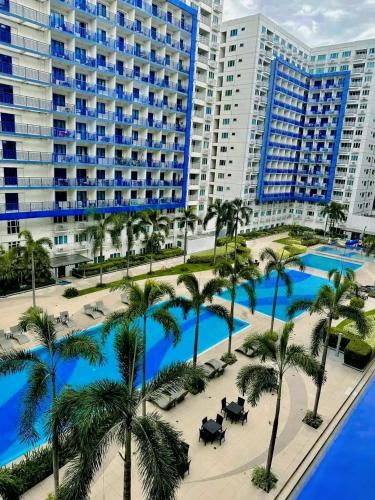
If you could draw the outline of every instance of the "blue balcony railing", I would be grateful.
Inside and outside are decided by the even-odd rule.
[[[42,26],[48,26],[49,22],[49,18],[48,14],[43,13],[36,10],[14,2],[10,1],[4,1],[0,3],[0,11],[5,14],[12,15],[14,16]]]
[[[51,77],[49,73],[35,69],[10,63],[0,62],[0,73],[6,75],[10,75],[13,77],[30,81],[30,80],[38,82],[47,84],[51,82]]]
[[[105,188],[110,189],[123,187],[124,188],[159,188],[182,187],[182,180],[138,179],[140,180],[122,179],[107,179],[85,178],[58,178],[54,177],[50,178],[46,177],[4,177],[0,179],[0,187],[7,189],[18,188],[28,189],[29,188],[76,188],[80,187],[91,188]]]

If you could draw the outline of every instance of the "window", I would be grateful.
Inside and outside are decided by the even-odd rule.
[[[325,61],[326,57],[326,55],[324,54],[320,55],[318,55],[317,60],[320,61]]]
[[[349,69],[349,65],[341,65],[340,70],[341,71],[347,71]]]
[[[218,179],[224,179],[224,173],[218,173]]]
[[[59,236],[55,236],[54,239],[54,244],[57,245],[63,245],[68,243],[68,239],[67,235],[61,235]]]
[[[331,59],[337,59],[339,55],[339,53],[337,52],[333,53],[331,53],[330,56]]]
[[[225,92],[225,96],[232,96],[232,90],[230,89],[231,90],[226,90]]]
[[[229,125],[230,123],[230,119],[228,118],[224,118],[223,121],[223,125]]]
[[[235,65],[235,60],[229,60],[227,64],[228,67],[234,67]]]
[[[18,234],[20,230],[19,221],[20,220],[10,220],[12,221],[7,221],[7,234]]]
[[[222,138],[224,139],[228,139],[228,132],[223,132],[221,135]]]
[[[225,104],[224,107],[224,111],[228,111],[231,110],[231,105],[229,104]]]
[[[227,75],[226,80],[228,82],[233,82],[234,80],[234,75]]]
[[[223,190],[223,186],[217,186],[216,190],[219,192],[223,192],[224,188]]]
[[[350,57],[351,55],[351,51],[345,51],[342,53],[342,57]]]
[[[229,52],[233,52],[236,51],[236,45],[230,45],[229,48]]]
[[[238,32],[238,30],[236,29],[232,29],[230,32],[230,36],[233,37],[237,36]]]

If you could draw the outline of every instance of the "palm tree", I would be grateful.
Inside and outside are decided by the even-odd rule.
[[[155,251],[160,245],[160,243],[164,242],[165,238],[169,233],[169,229],[170,219],[166,216],[162,214],[159,210],[146,210],[142,215],[144,222],[150,227],[151,231],[150,235],[148,237],[148,245],[150,253],[150,266],[149,273],[152,274],[153,255]]]
[[[229,333],[228,344],[228,353],[231,353],[232,336],[234,329],[234,307],[239,286],[244,289],[248,297],[249,307],[253,315],[256,303],[255,283],[261,277],[258,268],[250,261],[244,261],[237,258],[232,265],[227,261],[221,261],[215,268],[214,272],[224,279],[225,279],[225,287],[229,290],[231,298]]]
[[[224,217],[224,221],[226,229],[225,246],[225,258],[227,261],[228,257],[228,245],[234,235],[234,221],[233,206],[231,202],[227,201],[226,200],[223,204]]]
[[[336,202],[332,202],[329,204],[324,206],[323,210],[322,210],[321,214],[326,217],[325,227],[324,232],[324,237],[326,234],[326,232],[328,221],[330,222],[330,230],[335,227],[336,222],[346,221],[346,210],[342,204]]]
[[[31,265],[32,296],[34,309],[36,307],[35,284],[35,278],[36,262],[41,264],[45,269],[49,267],[50,259],[48,252],[45,247],[52,248],[52,243],[51,239],[44,237],[34,240],[32,234],[29,230],[23,229],[19,234],[19,238],[24,240],[24,246],[22,246],[22,253],[25,261]]]
[[[186,263],[187,245],[187,238],[189,228],[192,234],[195,230],[196,223],[201,220],[196,214],[192,206],[187,208],[183,209],[182,214],[176,217],[175,219],[179,224],[181,228],[185,228],[184,237],[184,264]]]
[[[231,212],[233,219],[234,244],[235,245],[234,252],[234,259],[236,259],[237,253],[237,242],[238,230],[240,226],[249,224],[250,218],[250,214],[252,213],[252,209],[244,204],[240,198],[235,198],[231,203],[232,208]]]
[[[316,384],[319,376],[319,364],[314,357],[308,354],[303,346],[289,343],[294,327],[293,322],[287,322],[283,328],[278,340],[274,341],[269,332],[259,335],[251,335],[244,343],[245,349],[253,349],[260,358],[261,363],[247,365],[240,369],[237,378],[237,386],[240,391],[247,394],[248,400],[252,406],[256,406],[262,394],[266,392],[277,391],[276,406],[267,458],[266,467],[256,469],[253,475],[253,482],[260,487],[260,482],[267,492],[276,484],[277,478],[271,473],[271,468],[277,436],[279,421],[284,376],[288,369],[293,368],[301,371],[313,379]],[[262,364],[267,361],[267,365]]]
[[[375,254],[375,236],[371,235],[366,235],[363,240],[362,244],[366,249],[366,255],[368,256],[372,254]]]
[[[155,308],[156,305],[166,298],[171,299],[175,297],[175,292],[173,286],[167,283],[151,280],[147,280],[142,288],[137,282],[130,282],[126,279],[114,288],[124,290],[127,294],[129,304],[127,310],[115,312],[108,317],[103,327],[104,334],[108,335],[111,329],[119,323],[124,321],[124,317],[133,320],[139,318],[143,321],[142,338],[142,352],[146,354],[147,346],[147,322],[150,317],[161,325],[166,335],[172,334],[176,344],[179,340],[180,336],[180,329],[173,315],[163,307]],[[142,394],[146,393],[145,392],[147,378],[146,371],[146,356],[142,356]],[[142,404],[144,416],[146,413],[146,401],[144,398]]]
[[[203,222],[203,227],[206,231],[208,223],[215,218],[215,229],[214,248],[213,263],[215,266],[216,262],[217,242],[221,232],[225,225],[225,221],[226,207],[219,199],[216,199],[214,203],[209,206]]]
[[[312,413],[308,413],[307,418],[315,426],[319,426],[322,421],[317,412],[324,378],[327,355],[329,343],[329,336],[334,319],[345,318],[354,321],[360,335],[365,336],[368,332],[368,325],[364,313],[357,308],[345,304],[353,286],[353,280],[334,269],[328,273],[329,280],[332,280],[332,284],[326,284],[321,286],[313,300],[298,300],[291,305],[287,311],[291,318],[297,311],[304,310],[308,310],[310,314],[317,313],[322,316],[312,331],[311,340],[311,351],[314,356],[318,356],[321,347],[323,347],[322,355],[320,363],[320,376],[318,382],[314,405]]]
[[[9,285],[11,286],[12,282],[17,281],[19,273],[19,270],[17,264],[17,248],[10,248],[9,250],[5,251],[3,247],[0,244],[0,282],[5,283],[1,286],[7,291]]]
[[[144,394],[137,389],[136,382],[141,361],[144,357],[142,332],[137,328],[124,321],[118,324],[114,340],[114,347],[120,376],[119,380],[104,379],[88,385],[80,389],[65,388],[54,406],[52,417],[52,425],[58,425],[60,432],[71,446],[74,457],[69,465],[61,488],[59,497],[69,500],[88,498],[92,481],[100,469],[109,447],[113,444],[122,449],[120,455],[123,460],[123,500],[131,500],[132,466],[133,455],[138,455],[138,468],[146,500],[158,499],[169,500],[175,499],[175,492],[181,480],[178,466],[182,462],[184,455],[180,433],[175,430],[172,425],[164,421],[158,412],[140,416],[139,408],[145,398],[154,399],[164,391],[180,390],[184,385],[186,377],[194,371],[189,365],[181,363],[173,365],[160,371],[153,381],[147,383]],[[136,444],[136,452],[131,449]]]
[[[144,221],[140,213],[134,212],[123,212],[125,213],[113,214],[114,231],[115,235],[117,234],[121,234],[124,229],[126,233],[127,247],[127,254],[126,277],[129,278],[130,256],[134,245],[135,239],[139,238],[142,233],[145,236],[147,232]]]
[[[194,311],[196,318],[193,352],[193,367],[197,365],[199,333],[200,317],[203,307],[217,316],[225,320],[229,328],[231,323],[228,310],[224,306],[212,303],[214,295],[221,292],[226,283],[224,279],[220,278],[214,278],[210,280],[200,290],[200,285],[198,280],[194,274],[190,273],[180,274],[177,280],[177,285],[184,284],[191,298],[181,297],[181,296],[172,298],[165,307],[181,307],[185,316],[191,311]]]
[[[41,404],[47,401],[50,409],[55,402],[58,394],[58,388],[56,379],[58,368],[61,362],[70,359],[83,358],[93,364],[101,361],[100,348],[91,335],[87,334],[74,335],[70,334],[57,341],[56,325],[46,312],[42,312],[39,308],[32,307],[21,316],[20,327],[29,329],[30,331],[46,350],[46,357],[41,358],[32,350],[12,350],[0,353],[0,375],[5,375],[27,371],[27,386],[23,402],[23,413],[20,423],[20,434],[24,440],[34,442],[39,438],[35,424]],[[57,494],[59,483],[59,453],[60,441],[58,435],[57,427],[53,426],[51,430],[52,456],[55,494]]]
[[[304,269],[304,265],[299,257],[291,255],[283,249],[280,254],[276,252],[271,248],[267,247],[261,252],[260,257],[262,261],[265,260],[267,261],[264,271],[265,278],[268,280],[272,272],[276,272],[276,281],[274,290],[274,294],[272,310],[271,325],[270,330],[272,333],[273,329],[277,303],[278,291],[280,280],[285,283],[287,295],[288,297],[292,295],[292,281],[287,272],[288,267],[294,266],[298,266],[301,271]]]
[[[103,252],[103,248],[107,237],[109,234],[112,244],[115,248],[119,248],[121,244],[120,235],[121,237],[121,227],[119,224],[115,214],[105,215],[107,214],[96,212],[91,212],[90,214],[93,219],[93,224],[90,225],[81,233],[85,236],[92,242],[92,251],[95,257],[98,253],[99,257],[100,281],[99,280],[100,286],[104,283],[102,282],[103,274],[103,263],[104,259]]]

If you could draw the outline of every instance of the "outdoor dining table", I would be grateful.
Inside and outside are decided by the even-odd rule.
[[[226,410],[227,414],[231,420],[239,419],[240,416],[243,411],[243,407],[237,403],[236,402],[232,402],[227,405]]]
[[[211,435],[213,439],[216,437],[217,433],[221,430],[222,426],[219,423],[212,419],[209,419],[204,425],[203,423],[203,428],[207,433]]]

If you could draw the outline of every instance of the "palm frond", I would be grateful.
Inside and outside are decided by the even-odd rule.
[[[128,314],[127,310],[123,309],[121,310],[115,311],[109,314],[106,318],[103,324],[101,332],[102,341],[106,341],[105,340],[113,329],[117,327],[120,323],[124,321],[124,318],[128,318]]]
[[[184,273],[180,275],[179,275],[177,279],[177,285],[184,284],[184,285],[191,295],[193,297],[199,294],[199,284],[197,279],[195,275],[191,273]]]
[[[184,318],[186,318],[187,314],[191,311],[193,307],[193,303],[192,300],[186,298],[181,296],[178,296],[174,298],[169,300],[164,306],[164,308],[170,309],[171,308],[181,308],[183,312]]]
[[[310,344],[310,350],[313,356],[318,356],[321,347],[324,341],[326,335],[329,334],[327,330],[328,326],[327,318],[320,318],[319,320],[313,328],[311,333]]]
[[[278,256],[276,252],[271,248],[269,247],[267,247],[263,249],[260,255],[260,259],[263,261],[264,260],[272,261],[274,262],[278,261]]]
[[[292,344],[288,346],[286,353],[286,364],[301,370],[307,375],[313,379],[316,384],[319,382],[321,369],[320,364],[313,356],[308,354],[303,346]]]
[[[250,283],[243,283],[241,286],[245,291],[247,295],[249,303],[249,307],[251,311],[252,314],[254,314],[256,305],[256,291],[254,286]]]
[[[292,295],[293,291],[293,284],[292,280],[287,272],[283,270],[280,270],[279,273],[280,279],[282,279],[283,280],[285,285],[286,291],[287,296],[289,297]]]
[[[38,363],[39,360],[32,351],[24,350],[8,350],[4,352],[0,352],[0,375],[9,375],[17,373],[22,371],[31,363]]]
[[[370,327],[365,315],[362,311],[356,308],[349,305],[339,305],[337,309],[339,316],[352,320],[355,324],[358,331],[361,337],[365,337],[370,332]]]
[[[224,306],[220,304],[209,304],[211,305],[206,305],[206,310],[210,312],[221,319],[225,321],[230,332],[234,330],[234,325],[229,310]]]
[[[241,368],[237,376],[236,383],[237,387],[242,393],[247,395],[247,400],[252,406],[256,406],[259,401],[262,394],[266,392],[276,391],[278,388],[278,376],[277,372],[274,368],[255,364],[253,365],[248,365]]]
[[[63,338],[57,345],[57,351],[62,359],[67,359],[82,358],[86,360],[91,364],[101,363],[103,359],[99,345],[91,335],[84,333],[80,334],[71,334]]]
[[[141,360],[144,352],[143,347],[142,334],[138,326],[131,325],[129,321],[126,320],[119,324],[115,337],[114,344],[115,350],[120,372],[130,391],[134,391]]]
[[[257,357],[258,355],[263,362],[267,360],[276,360],[277,352],[276,346],[274,341],[268,332],[261,334],[254,334],[246,338],[242,346],[247,350],[254,350]]]
[[[289,307],[288,305],[287,312],[288,316],[291,320],[294,317],[297,312],[309,310],[311,307],[313,302],[311,300],[303,299],[298,299],[293,302]]]
[[[213,278],[208,281],[208,283],[207,281],[203,287],[202,292],[201,294],[204,299],[207,300],[211,301],[214,295],[219,293],[226,285],[226,281],[224,279],[220,278]]]
[[[168,336],[172,333],[174,340],[174,346],[179,342],[181,333],[178,323],[173,315],[165,308],[159,308],[152,312],[152,318],[163,327],[164,333]]]

